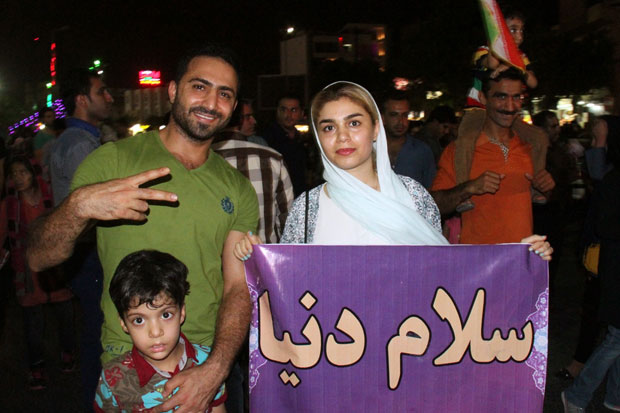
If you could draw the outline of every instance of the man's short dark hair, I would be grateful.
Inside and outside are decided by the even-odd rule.
[[[428,117],[427,122],[431,122],[436,120],[438,123],[442,124],[444,123],[453,124],[457,123],[457,121],[454,109],[449,106],[445,105],[439,105],[433,109],[430,113]]]
[[[189,292],[189,284],[187,280],[188,269],[183,263],[170,254],[154,250],[142,250],[128,255],[120,262],[113,276],[109,289],[110,295],[121,318],[123,318],[129,309],[145,303],[152,307],[154,301],[163,293],[172,300],[180,307],[184,305],[185,297]]]
[[[491,82],[498,82],[504,79],[516,80],[520,81],[525,85],[525,76],[523,72],[515,67],[511,67],[499,73],[495,78],[491,78],[490,76],[493,71],[489,70],[485,71],[483,78],[482,88],[482,92],[486,95],[491,87]]]
[[[50,107],[45,107],[39,111],[39,119],[42,119],[47,112],[53,112],[55,116],[55,112],[54,108]]]
[[[298,101],[300,108],[304,109],[303,108],[304,103],[300,96],[300,95],[297,94],[293,92],[286,92],[278,97],[277,101],[277,106],[279,107],[281,101],[286,99],[289,100],[294,100]]]
[[[76,108],[75,99],[76,101],[77,96],[82,95],[90,96],[90,93],[92,84],[91,79],[97,79],[101,77],[93,72],[86,69],[72,69],[66,76],[61,83],[61,93],[62,99],[68,114],[73,116]]]
[[[392,100],[395,101],[401,101],[406,100],[409,104],[409,98],[406,92],[401,90],[391,89],[385,93],[384,93],[381,101],[381,105],[380,109],[382,113],[384,113],[388,101]]]
[[[243,123],[243,109],[244,105],[251,105],[251,100],[244,98],[239,98],[237,105],[235,109],[232,114],[227,126],[229,128],[240,128]]]
[[[178,85],[182,78],[187,72],[189,64],[194,58],[201,57],[208,57],[219,58],[223,60],[227,63],[234,69],[238,84],[236,93],[239,91],[240,83],[240,68],[238,56],[232,49],[219,44],[211,43],[199,48],[189,50],[180,60],[177,65],[175,77],[175,81]]]
[[[551,119],[557,119],[557,117],[555,113],[549,110],[544,110],[532,116],[532,121],[535,126],[539,127],[544,128],[547,126],[547,122]]]

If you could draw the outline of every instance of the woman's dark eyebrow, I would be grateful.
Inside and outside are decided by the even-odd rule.
[[[355,113],[348,115],[343,119],[348,120],[355,117],[362,116],[362,114],[360,113]],[[319,124],[335,122],[331,119],[324,119],[319,121]]]

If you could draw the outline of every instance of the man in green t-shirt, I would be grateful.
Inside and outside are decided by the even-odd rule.
[[[257,197],[249,181],[210,149],[213,135],[226,125],[236,104],[239,79],[231,52],[214,46],[208,46],[185,57],[179,64],[175,80],[171,82],[168,90],[172,105],[171,120],[165,129],[102,146],[87,157],[77,170],[72,185],[72,192],[55,211],[32,228],[28,253],[29,265],[37,271],[59,263],[71,255],[76,239],[90,225],[102,221],[97,228],[97,247],[104,269],[104,289],[102,308],[106,317],[102,331],[104,361],[131,348],[131,342],[120,329],[107,289],[114,271],[123,256],[140,249],[157,249],[172,254],[187,265],[191,292],[186,303],[187,318],[183,328],[191,342],[214,346],[209,361],[203,365],[175,375],[165,387],[164,398],[179,386],[180,390],[160,407],[164,412],[180,405],[188,411],[205,411],[217,390],[226,377],[249,326],[251,307],[242,263],[232,255],[234,245],[250,230],[255,231],[258,221]]]

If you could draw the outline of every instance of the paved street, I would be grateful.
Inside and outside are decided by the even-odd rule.
[[[6,301],[5,321],[0,338],[0,366],[1,410],[8,412],[79,412],[79,382],[77,373],[62,374],[59,369],[57,340],[49,332],[53,330],[54,322],[53,317],[48,317],[48,372],[50,380],[47,390],[35,391],[28,390],[26,369],[22,361],[22,353],[24,342],[22,334],[20,309],[14,299]],[[570,361],[575,347],[574,343],[578,332],[580,309],[580,303],[584,280],[583,270],[578,267],[575,248],[578,237],[579,223],[569,225],[569,235],[566,241],[564,255],[561,260],[557,283],[557,290],[551,299],[550,326],[550,352],[545,405],[544,412],[563,412],[559,395],[568,383],[558,380],[553,374]],[[603,406],[603,386],[601,386],[587,412],[608,412]],[[6,281],[1,284],[6,287]]]

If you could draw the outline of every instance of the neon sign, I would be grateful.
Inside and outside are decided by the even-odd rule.
[[[139,84],[142,86],[157,86],[161,85],[161,71],[144,70],[139,72]]]

